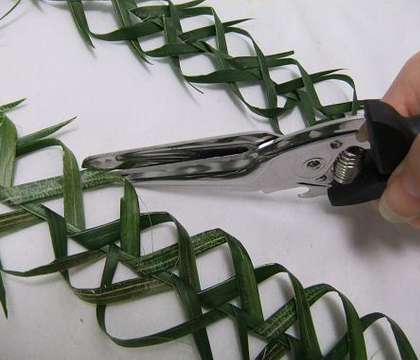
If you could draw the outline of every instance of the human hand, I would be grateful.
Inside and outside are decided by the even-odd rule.
[[[394,171],[388,181],[387,186],[379,202],[379,210],[381,214],[386,220],[396,223],[407,223],[420,228],[420,135],[415,138],[408,154],[402,162]],[[411,116],[420,114],[420,52],[410,58],[401,70],[382,100],[391,105],[403,116]]]

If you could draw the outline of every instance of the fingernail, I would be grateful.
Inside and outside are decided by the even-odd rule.
[[[385,195],[380,198],[379,205],[379,211],[383,218],[385,218],[388,222],[395,223],[404,223],[410,221],[411,219],[398,214],[391,209],[385,199]]]
[[[416,197],[420,197],[420,185],[419,181],[412,176],[409,172],[402,172],[400,175],[401,180],[403,185],[409,194],[414,196]]]

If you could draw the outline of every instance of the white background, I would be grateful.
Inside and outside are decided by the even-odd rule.
[[[181,82],[166,61],[154,61],[152,66],[139,63],[125,44],[94,41],[96,48],[92,51],[84,45],[64,4],[24,0],[12,15],[0,23],[0,104],[26,96],[26,104],[10,114],[20,133],[25,134],[77,115],[78,119],[59,136],[75,153],[79,161],[91,154],[218,135],[270,128],[234,101],[221,87],[203,86],[203,95]],[[323,282],[333,285],[351,299],[361,315],[375,311],[383,312],[395,319],[405,330],[416,350],[420,354],[419,300],[420,296],[420,233],[406,226],[387,224],[368,204],[334,209],[325,198],[303,200],[297,198],[298,189],[269,195],[204,192],[189,190],[146,190],[137,188],[143,211],[169,211],[193,234],[219,226],[243,242],[256,266],[277,261],[286,266],[307,286]],[[250,31],[266,54],[294,49],[304,67],[311,72],[342,67],[357,81],[359,98],[380,98],[406,59],[420,48],[420,3],[415,0],[328,1],[324,0],[208,0],[207,5],[215,7],[222,21],[248,17],[255,18],[242,26]],[[57,275],[25,280],[5,275],[10,319],[0,318],[0,359],[116,359],[199,358],[191,337],[145,349],[123,349],[109,341],[96,324],[94,307],[77,299]],[[182,310],[175,295],[169,293],[108,308],[108,324],[111,334],[124,338],[141,336],[165,329],[182,321]],[[0,254],[4,267],[21,270],[43,264],[53,259],[47,228],[41,225],[3,237],[0,242]],[[313,306],[314,317],[323,349],[327,351],[344,330],[344,314],[336,296],[330,295]],[[61,152],[52,148],[21,159],[16,169],[15,184],[61,174]],[[116,187],[86,193],[85,200],[88,227],[118,218],[121,188]],[[227,319],[208,328],[215,359],[239,358],[240,354],[233,321]],[[224,248],[199,258],[198,264],[203,288],[218,282],[232,274],[228,250]],[[369,355],[377,359],[398,359],[387,323],[381,322],[366,333]],[[291,294],[285,277],[278,276],[260,286],[265,316],[270,316]],[[116,27],[107,2],[88,6],[88,17],[93,31],[105,32]],[[173,242],[173,228],[163,227],[143,236],[143,247],[146,252]],[[74,286],[98,286],[102,263],[74,272]],[[351,94],[347,88],[336,83],[318,86],[324,102],[345,100]],[[186,74],[200,74],[211,71],[210,63],[203,59],[195,58],[182,63]],[[294,112],[280,123],[286,131],[302,128],[300,112]],[[229,36],[229,45],[235,55],[249,53],[248,45]],[[244,92],[256,105],[264,105],[258,89],[246,88]],[[296,70],[273,72],[276,81],[296,76]],[[256,356],[263,346],[262,342],[252,339],[251,355]],[[145,49],[160,44],[163,40],[155,38],[144,42]],[[62,211],[61,200],[47,202],[55,210]],[[3,13],[13,2],[1,0],[0,8]],[[186,30],[196,24],[190,20],[185,23]],[[116,279],[127,275],[121,270]]]

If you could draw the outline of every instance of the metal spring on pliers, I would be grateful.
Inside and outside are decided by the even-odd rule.
[[[349,184],[355,179],[360,172],[362,164],[364,157],[364,150],[359,147],[350,147],[339,154],[333,166],[334,180],[339,183],[344,185]]]

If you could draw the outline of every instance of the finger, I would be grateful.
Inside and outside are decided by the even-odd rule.
[[[419,217],[420,213],[420,162],[418,154],[420,154],[420,135],[414,141],[410,150],[403,162],[389,180],[386,188],[379,202],[379,210],[382,216],[390,222],[401,223],[409,222]]]
[[[382,100],[390,104],[403,116],[411,116],[420,113],[420,51],[418,53],[412,56],[405,64],[384,96]]]

